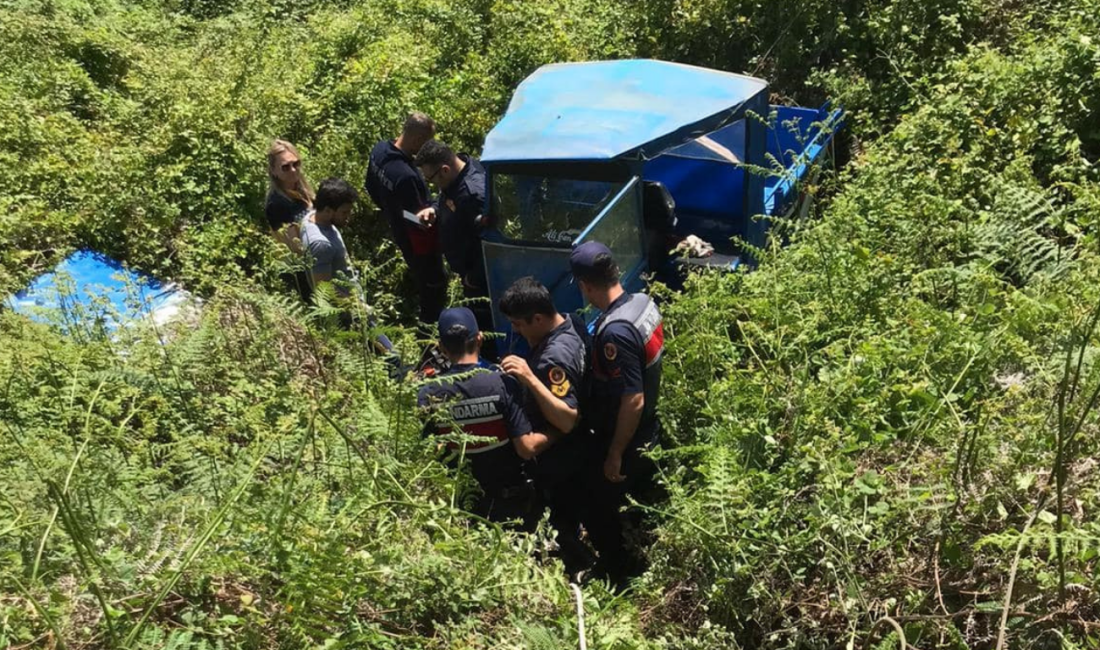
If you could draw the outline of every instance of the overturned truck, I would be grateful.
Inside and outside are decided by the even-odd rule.
[[[619,262],[626,290],[639,291],[645,271],[671,277],[682,264],[735,268],[751,261],[751,249],[765,245],[771,219],[805,209],[807,199],[798,188],[825,155],[844,114],[838,109],[770,106],[766,81],[737,74],[654,60],[620,60],[546,65],[519,84],[505,115],[487,136],[482,157],[489,179],[487,212],[493,227],[482,242],[490,295],[495,310],[500,295],[515,279],[532,274],[549,288],[559,308],[567,312],[583,307],[579,291],[570,281],[568,259],[573,246],[595,239],[609,246]],[[689,235],[708,243],[715,251],[705,257],[670,258],[667,251]],[[494,310],[494,325],[507,334],[508,320]]]

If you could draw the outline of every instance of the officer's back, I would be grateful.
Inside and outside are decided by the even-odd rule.
[[[418,405],[435,410],[428,423],[428,433],[435,435],[461,434],[478,440],[447,440],[447,449],[465,456],[478,483],[487,491],[497,491],[524,484],[526,480],[522,470],[522,461],[511,441],[514,432],[530,426],[524,424],[526,418],[510,412],[512,404],[517,403],[520,392],[516,382],[493,367],[480,361],[476,363],[458,363],[437,377],[440,383],[422,387],[418,396]]]
[[[523,460],[532,458],[548,444],[547,436],[533,431],[523,408],[523,394],[517,381],[481,361],[478,354],[482,339],[474,315],[467,307],[445,309],[439,318],[440,344],[452,364],[451,368],[418,392],[418,405],[427,411],[425,432],[431,435],[462,434],[473,439],[449,440],[447,446],[467,460],[473,474],[484,492],[474,509],[477,514],[499,520],[525,517],[533,499],[533,491],[523,471]]]

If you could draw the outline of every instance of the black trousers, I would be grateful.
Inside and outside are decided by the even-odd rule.
[[[288,289],[299,296],[303,303],[310,304],[312,297],[312,284],[309,271],[300,270],[300,271],[280,273],[279,277]]]
[[[537,493],[532,483],[508,488],[494,487],[487,488],[483,494],[479,496],[472,509],[473,513],[496,523],[518,522],[518,530],[526,532],[533,532],[537,526],[539,512],[537,506]]]
[[[589,469],[586,482],[588,500],[582,519],[593,546],[599,555],[598,565],[616,585],[623,585],[631,577],[640,574],[644,563],[629,549],[624,536],[624,514],[620,512],[628,494],[641,501],[647,501],[646,497],[655,491],[656,467],[652,460],[643,455],[657,440],[659,433],[655,430],[649,434],[639,431],[623,456],[620,473],[625,476],[625,480],[615,484],[604,477],[603,467],[610,441],[607,436],[595,447],[596,451],[588,464]]]
[[[534,476],[540,499],[540,508],[548,507],[550,512],[549,522],[555,531],[561,559],[568,574],[573,574],[591,565],[592,555],[581,539],[580,528],[589,496],[586,481],[594,440],[592,434],[573,431],[530,463],[529,475]]]
[[[422,322],[434,325],[438,320],[440,313],[446,305],[447,275],[443,265],[443,259],[440,253],[419,254],[415,253],[408,247],[402,247],[403,257],[411,272],[419,298],[418,319]]]

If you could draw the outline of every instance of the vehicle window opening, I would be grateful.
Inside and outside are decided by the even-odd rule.
[[[491,193],[492,211],[498,228],[506,240],[569,246],[624,187],[625,182],[604,180],[585,180],[537,174],[502,173],[493,176]]]

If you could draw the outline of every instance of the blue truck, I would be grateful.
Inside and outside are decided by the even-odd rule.
[[[593,239],[608,244],[618,260],[627,291],[640,291],[646,271],[667,276],[686,263],[733,269],[751,260],[751,250],[765,244],[771,217],[787,215],[804,208],[806,199],[798,188],[826,154],[844,115],[840,109],[769,106],[767,82],[753,77],[656,60],[619,60],[553,64],[539,68],[519,85],[504,116],[487,135],[481,160],[488,174],[487,214],[494,228],[482,241],[496,329],[507,334],[509,322],[494,308],[501,294],[516,278],[532,275],[548,286],[562,312],[583,308],[581,296],[570,280],[568,257],[573,247]],[[667,251],[688,234],[712,244],[715,253],[705,258],[670,259]]]

